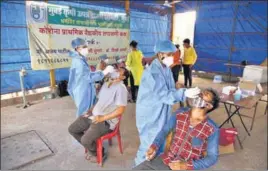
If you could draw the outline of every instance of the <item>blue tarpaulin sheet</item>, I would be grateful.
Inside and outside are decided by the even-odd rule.
[[[197,15],[194,40],[196,50],[198,55],[198,59],[194,69],[198,70],[210,72],[228,73],[228,68],[223,64],[228,63],[239,63],[243,60],[247,60],[251,64],[259,64],[267,58],[267,1],[182,1],[176,5],[176,12],[184,12],[193,10],[197,10]],[[23,67],[27,69],[27,75],[25,78],[25,88],[32,89],[47,86],[49,85],[49,71],[31,71],[27,27],[26,29],[25,1],[11,1],[7,2],[1,1],[1,94],[3,94],[20,91],[19,75],[18,71]],[[135,1],[135,5],[130,2],[130,40],[135,40],[139,42],[139,47],[144,53],[145,57],[150,57],[154,56],[153,47],[157,40],[169,39],[170,35],[171,22],[171,18],[170,14],[160,16],[148,5],[150,12],[144,8],[140,8],[138,4],[151,4],[155,1]],[[94,9],[111,12],[125,12],[124,3],[108,1],[104,3],[101,0],[100,3],[87,1],[47,1],[50,3]],[[55,70],[56,80],[68,80],[69,68],[64,68]],[[242,70],[233,68],[232,71],[234,75],[239,75]]]

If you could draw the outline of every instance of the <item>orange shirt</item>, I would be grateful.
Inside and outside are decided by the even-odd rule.
[[[180,60],[181,52],[182,51],[178,50],[174,53],[173,59],[174,57],[174,62],[172,66],[175,66],[180,64]]]

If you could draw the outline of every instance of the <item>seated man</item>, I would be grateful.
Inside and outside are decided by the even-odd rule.
[[[191,110],[188,109],[178,113],[171,116],[169,123],[165,125],[164,129],[159,132],[153,143],[149,149],[146,154],[147,161],[144,162],[133,169],[136,170],[195,170],[207,168],[215,164],[218,158],[219,130],[216,124],[212,120],[208,118],[207,114],[215,109],[219,106],[219,97],[215,91],[211,89],[207,89],[202,91],[199,97],[194,99],[189,100],[190,105],[192,106]],[[174,134],[172,142],[168,151],[158,157],[154,158],[156,153],[162,142],[164,142],[167,134],[175,128]],[[205,156],[205,152],[207,153]]]
[[[69,126],[69,133],[79,142],[87,149],[88,153],[86,159],[92,162],[97,162],[96,155],[96,140],[100,137],[114,130],[118,122],[118,117],[122,115],[127,105],[127,97],[128,93],[126,88],[122,81],[129,76],[127,69],[122,67],[117,71],[111,74],[109,81],[105,82],[100,91],[99,95],[99,99],[95,106],[91,109],[85,114],[81,116]],[[103,150],[104,158],[107,157]]]

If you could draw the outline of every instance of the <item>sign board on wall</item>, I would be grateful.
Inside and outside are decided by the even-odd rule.
[[[72,50],[71,43],[72,40],[78,37],[86,40],[89,46],[89,53],[88,60],[89,64],[94,65],[99,62],[99,56],[106,54],[111,59],[115,59],[116,57],[125,58],[127,54],[129,41],[129,17],[124,13],[117,13],[105,12],[83,8],[79,8],[68,6],[64,6],[35,1],[26,1],[26,16],[28,29],[29,43],[31,59],[31,65],[33,70],[44,70],[69,67],[71,63],[71,59],[68,54]]]

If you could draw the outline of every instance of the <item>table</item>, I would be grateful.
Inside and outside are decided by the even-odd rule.
[[[226,63],[223,64],[229,68],[229,81],[231,81],[232,71],[232,67],[245,68],[245,66],[240,64]],[[241,73],[241,77],[243,74],[244,73]]]
[[[235,127],[235,126],[232,120],[232,118],[234,115],[238,115],[243,126],[249,136],[250,136],[250,132],[249,131],[245,125],[244,120],[243,122],[242,116],[246,116],[240,113],[240,109],[250,109],[255,108],[254,111],[254,113],[252,119],[251,126],[250,130],[252,130],[255,119],[256,111],[258,104],[259,100],[263,97],[262,96],[261,94],[256,94],[255,96],[251,96],[244,98],[239,101],[234,101],[234,99],[232,95],[226,95],[222,93],[221,94],[222,89],[218,89],[219,94],[221,103],[223,103],[226,111],[228,115],[228,117],[220,126],[220,128],[226,123],[230,121],[234,129]],[[241,149],[243,149],[242,143],[238,135],[237,134],[237,138],[239,142]],[[235,109],[232,113],[232,107],[235,107]],[[247,115],[246,117],[248,117]]]

